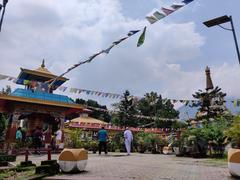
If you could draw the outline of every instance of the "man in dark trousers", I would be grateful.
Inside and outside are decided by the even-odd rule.
[[[105,154],[107,154],[107,141],[108,137],[107,132],[103,126],[101,129],[101,130],[98,131],[98,135],[99,147],[99,155],[101,154],[102,148],[103,146]]]

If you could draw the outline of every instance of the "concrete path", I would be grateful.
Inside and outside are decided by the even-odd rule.
[[[69,179],[92,180],[219,180],[232,179],[228,171],[226,163],[213,163],[207,159],[198,159],[178,157],[174,155],[165,155],[141,154],[135,153],[130,156],[126,156],[125,154],[115,153],[111,153],[105,156],[106,155],[89,154],[89,158],[87,167],[86,171],[78,174],[65,174],[46,178],[49,179]],[[31,156],[29,159],[39,164],[41,160],[44,160],[48,157],[47,156]],[[57,154],[52,157],[57,158]],[[21,160],[22,156],[17,159]]]

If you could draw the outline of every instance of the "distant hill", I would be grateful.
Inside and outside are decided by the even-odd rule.
[[[179,118],[182,120],[185,120],[189,118],[194,118],[198,109],[198,107],[191,107],[183,105],[179,109],[178,107],[178,111],[180,112]],[[240,106],[236,107],[234,107],[234,104],[229,100],[227,100],[226,105],[227,109],[234,115],[240,114]]]

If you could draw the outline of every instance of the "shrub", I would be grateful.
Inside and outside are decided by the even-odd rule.
[[[239,115],[237,116],[233,119],[233,122],[230,128],[225,131],[224,133],[227,137],[232,143],[232,146],[235,148],[240,148],[240,117]]]

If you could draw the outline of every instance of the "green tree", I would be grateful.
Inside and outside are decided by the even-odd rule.
[[[227,136],[230,141],[231,143],[232,141],[232,146],[236,148],[240,148],[240,115],[239,115],[235,117],[234,117],[232,125],[226,130],[225,130],[224,134]]]
[[[159,95],[155,92],[149,92],[151,93],[146,93],[144,96],[144,98],[140,99],[137,105],[137,109],[140,114],[145,116],[149,116],[153,118],[149,119],[143,119],[140,121],[140,125],[149,124],[151,125],[148,127],[157,127],[161,128],[163,127],[167,128],[171,127],[172,123],[172,121],[161,120],[164,118],[169,119],[173,119],[178,118],[179,112],[176,110],[175,110],[173,105],[170,100],[166,99],[162,99],[161,95]]]
[[[203,126],[201,129],[202,132],[204,137],[208,140],[208,144],[213,148],[215,154],[222,155],[224,155],[223,154],[225,147],[225,141],[226,137],[224,134],[224,130],[227,129],[229,124],[224,117],[220,117],[222,118],[218,118],[211,122],[203,124]],[[210,153],[211,155],[211,152]]]
[[[78,104],[79,104],[87,106],[88,109],[92,110],[92,113],[90,115],[91,117],[102,120],[106,122],[110,122],[111,121],[111,117],[106,106],[105,105],[101,105],[96,101],[90,99],[86,101],[82,99],[77,99],[74,101]]]
[[[136,106],[136,102],[135,104],[133,96],[131,96],[129,91],[127,90],[126,90],[123,95],[123,96],[122,100],[118,103],[114,104],[115,110],[118,112],[113,114],[115,122],[112,123],[114,123],[118,122],[117,126],[118,125],[123,126],[137,127],[138,125],[138,119],[134,116],[137,115]]]

